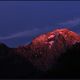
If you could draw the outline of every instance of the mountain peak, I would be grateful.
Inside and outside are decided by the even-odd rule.
[[[40,69],[38,70],[46,71],[52,67],[52,65],[56,66],[55,65],[57,62],[57,58],[58,60],[59,56],[65,52],[66,52],[67,48],[68,48],[74,45],[75,43],[80,42],[80,36],[76,33],[66,28],[62,28],[64,29],[57,29],[47,33],[42,34],[34,38],[31,43],[25,46],[21,46],[16,48],[11,49],[13,48],[9,48],[8,50],[6,49],[10,54],[15,54],[20,56],[24,58],[25,60],[31,62],[34,67]],[[1,47],[1,51],[2,53],[4,49],[5,51],[4,46],[2,49]],[[0,44],[0,45],[4,45],[5,46],[4,44]]]
[[[80,36],[74,32],[66,28],[63,28],[63,29],[57,29],[47,33],[43,34],[33,39],[32,41],[32,44],[37,45],[37,44],[43,44],[43,43],[47,43],[48,41],[51,41],[50,44],[52,44],[52,42],[54,42],[53,39],[55,39],[55,38],[59,38],[59,36],[61,36],[64,37],[64,39],[70,43],[72,39],[73,45],[76,41],[80,41]],[[52,41],[51,41],[52,40]],[[71,44],[72,44],[72,43]]]
[[[53,64],[55,64],[56,60],[61,54],[62,53],[64,53],[68,47],[70,47],[75,44],[75,43],[80,42],[80,36],[76,33],[66,28],[62,28],[64,29],[57,29],[47,33],[42,34],[33,39],[30,45],[30,49],[29,54],[32,54],[28,57],[29,59],[33,64],[33,65],[42,70],[46,70],[50,68],[52,65]],[[34,55],[34,59],[33,57]]]

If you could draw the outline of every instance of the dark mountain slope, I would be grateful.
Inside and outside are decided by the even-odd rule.
[[[67,49],[65,53],[62,53],[56,62],[58,64],[56,64],[54,68],[54,64],[52,68],[48,70],[46,75],[48,79],[49,78],[80,78],[80,43],[77,43],[72,46],[73,47],[67,48]]]

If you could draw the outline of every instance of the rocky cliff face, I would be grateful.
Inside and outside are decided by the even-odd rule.
[[[59,64],[58,59],[61,57],[61,55],[65,54],[67,52],[67,54],[71,54],[67,52],[67,49],[72,47],[73,45],[75,45],[76,43],[80,43],[80,35],[76,34],[75,32],[73,32],[65,28],[64,29],[57,29],[47,33],[42,34],[39,36],[36,37],[36,38],[33,39],[32,42],[29,45],[21,46],[21,47],[17,47],[17,48],[10,48],[5,45],[1,43],[0,45],[0,63],[1,63],[1,65],[5,63],[5,64],[9,64],[9,66],[12,65],[12,64],[17,65],[17,69],[18,67],[21,67],[18,71],[20,71],[22,68],[24,68],[25,70],[28,71],[29,74],[31,74],[31,71],[35,72],[36,70],[39,70],[45,72],[53,68],[53,67],[56,68],[57,65]],[[21,67],[21,65],[24,65],[23,67]],[[27,66],[24,68],[24,66]],[[23,72],[26,72],[23,70]],[[75,54],[77,53],[75,52]],[[26,65],[24,65],[25,63]],[[65,61],[63,60],[63,61]],[[24,63],[24,62],[26,62]],[[13,63],[11,64],[11,63]],[[0,73],[0,74],[2,74]],[[28,76],[30,76],[28,75]],[[80,48],[80,47],[79,47]],[[72,53],[72,52],[71,52]],[[18,64],[18,65],[17,64]],[[60,65],[59,66],[60,66]],[[12,67],[13,68],[13,67]],[[8,68],[9,69],[9,68]],[[33,70],[34,70],[34,71]],[[14,72],[14,71],[13,71]],[[29,72],[30,72],[30,73]]]

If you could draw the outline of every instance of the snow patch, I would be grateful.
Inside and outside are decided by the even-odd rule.
[[[63,31],[59,32],[61,34],[64,32],[61,32]]]
[[[54,38],[55,35],[52,35],[47,38],[49,39]]]
[[[55,41],[50,41],[49,44],[49,48],[51,48],[54,42]]]

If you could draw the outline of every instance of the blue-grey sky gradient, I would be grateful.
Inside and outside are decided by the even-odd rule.
[[[80,1],[0,1],[0,42],[4,42],[6,44],[11,47],[14,47],[19,45],[23,45],[29,42],[37,35],[41,34],[59,27],[65,27],[65,26],[78,33],[80,33]]]

